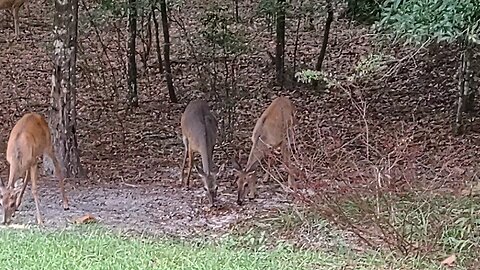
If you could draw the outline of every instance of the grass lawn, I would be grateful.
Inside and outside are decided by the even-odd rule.
[[[166,269],[170,270],[187,269],[231,270],[236,269],[246,270],[251,269],[355,269],[437,269],[438,263],[434,265],[415,260],[389,261],[386,257],[374,252],[362,255],[345,252],[317,252],[295,249],[282,244],[274,249],[245,247],[241,247],[233,241],[224,241],[200,243],[195,243],[191,241],[162,238],[148,238],[137,236],[127,236],[94,226],[87,226],[66,231],[47,231],[35,229],[21,230],[16,230],[9,228],[0,228],[0,253],[1,269],[53,269],[57,270],[66,269],[70,270],[75,269]]]

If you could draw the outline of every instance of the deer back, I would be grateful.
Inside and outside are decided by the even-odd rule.
[[[188,139],[189,145],[193,151],[201,153],[202,159],[202,165],[205,173],[210,173],[213,165],[212,158],[214,146],[216,142],[218,125],[217,120],[211,112],[207,103],[202,100],[195,100],[190,102],[182,116],[181,123],[182,134]]]
[[[251,137],[252,142],[252,146],[248,161],[247,162],[246,171],[248,171],[255,162],[263,158],[265,150],[271,147],[277,147],[284,143],[287,138],[288,131],[293,125],[295,121],[294,117],[295,107],[289,99],[285,97],[278,97],[270,104],[257,121]]]
[[[20,174],[37,162],[37,158],[43,155],[46,149],[51,147],[51,136],[47,121],[44,117],[36,113],[28,113],[23,116],[15,125],[10,133],[7,148],[6,158],[10,165],[14,170]],[[9,183],[9,187],[12,183],[10,178]]]

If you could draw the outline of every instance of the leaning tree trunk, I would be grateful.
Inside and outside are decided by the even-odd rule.
[[[328,45],[329,34],[331,26],[331,24],[333,21],[333,9],[332,5],[331,0],[327,0],[326,2],[327,6],[327,16],[324,30],[324,34],[322,44],[321,50],[319,54],[315,68],[316,71],[321,71],[323,62],[326,54],[327,45]],[[318,85],[318,81],[314,79],[313,84],[313,85],[315,89]]]
[[[284,68],[285,46],[285,0],[277,0],[278,8],[277,13],[276,36],[276,56],[275,54],[276,78],[277,84],[283,87],[284,75]]]
[[[136,0],[128,0],[128,4],[127,8],[128,14],[128,21],[127,26],[128,30],[127,47],[127,80],[128,92],[127,101],[129,107],[138,107],[137,75],[136,56],[136,43],[137,21],[137,5]]]
[[[456,115],[455,122],[454,132],[457,134],[461,134],[464,130],[463,119],[463,114],[467,108],[466,103],[467,99],[470,95],[471,90],[470,79],[470,69],[472,54],[472,49],[468,41],[465,40],[463,52],[462,50],[460,65],[458,79],[458,98]]]
[[[76,132],[76,63],[77,41],[78,7],[78,0],[55,0],[54,32],[54,53],[53,57],[54,61],[54,67],[52,81],[50,123],[52,129],[54,146],[56,145],[58,156],[62,163],[65,170],[65,177],[82,177],[83,173],[80,162]]]
[[[164,41],[164,50],[165,76],[167,84],[167,88],[169,93],[170,101],[174,103],[178,102],[174,89],[172,76],[170,58],[170,43],[169,28],[167,14],[166,0],[160,0],[160,8],[162,24],[163,29]]]

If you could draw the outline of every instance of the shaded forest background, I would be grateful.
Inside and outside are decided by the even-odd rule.
[[[168,1],[168,8],[172,78],[178,103],[171,103],[156,50],[155,29],[159,28],[160,50],[164,51],[159,10],[156,11],[158,27],[153,20],[150,2],[138,2],[136,53],[137,58],[138,108],[128,105],[126,42],[127,32],[126,5],[111,0],[89,1],[80,0],[77,89],[77,131],[81,162],[87,173],[86,179],[72,179],[72,183],[79,185],[122,183],[153,183],[159,181],[177,182],[183,151],[179,126],[181,114],[188,102],[196,98],[206,98],[219,118],[221,136],[215,155],[217,165],[240,155],[244,164],[251,146],[250,135],[257,118],[276,96],[285,95],[291,98],[297,108],[295,171],[304,192],[294,197],[303,201],[306,195],[317,195],[382,194],[393,196],[415,192],[416,196],[431,196],[432,192],[459,195],[478,181],[478,163],[480,156],[478,106],[468,115],[464,133],[455,136],[453,128],[457,98],[457,72],[461,49],[458,45],[442,43],[420,48],[393,42],[385,36],[376,34],[369,22],[353,18],[347,3],[334,1],[332,9],[334,15],[322,71],[323,78],[317,87],[298,81],[295,74],[315,67],[322,43],[327,10],[323,1],[290,1],[286,15],[284,82],[277,84],[275,64],[275,17],[268,1]],[[6,15],[0,19],[0,120],[3,124],[1,135],[4,150],[10,127],[27,111],[48,112],[50,99],[53,5],[38,0],[28,2],[31,13],[27,18],[23,9],[21,19],[22,38],[14,43],[8,39],[13,36],[12,19]],[[473,49],[472,69],[477,82],[480,69],[478,49]],[[220,182],[233,192],[233,175],[230,171]],[[4,161],[1,168],[2,177],[6,176],[7,167]],[[277,179],[282,177],[272,168]]]

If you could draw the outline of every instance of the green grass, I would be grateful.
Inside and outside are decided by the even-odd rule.
[[[165,269],[174,270],[181,269],[238,270],[259,269],[410,269],[436,269],[437,263],[433,264],[412,259],[399,260],[386,257],[379,253],[371,252],[360,255],[349,253],[316,252],[312,251],[295,249],[286,245],[279,245],[274,248],[257,248],[237,246],[234,240],[226,238],[214,242],[208,241],[190,241],[162,238],[148,238],[137,236],[128,236],[115,233],[96,227],[88,226],[67,231],[46,231],[35,229],[24,230],[0,229],[0,255],[1,269],[53,269],[57,270],[66,269],[130,269]]]

